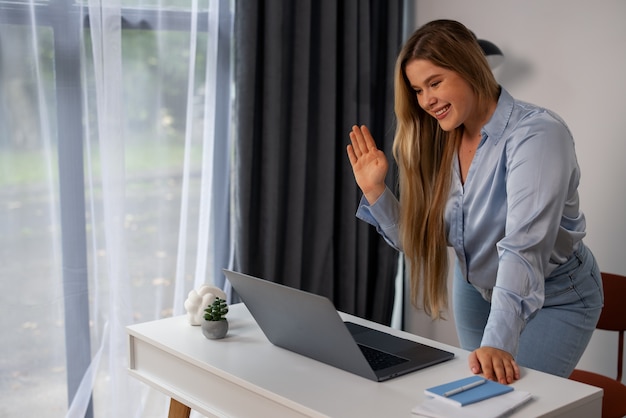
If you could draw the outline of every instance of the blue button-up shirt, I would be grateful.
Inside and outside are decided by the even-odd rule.
[[[535,312],[542,307],[544,299],[544,281],[556,267],[572,256],[585,234],[585,218],[579,207],[578,187],[580,176],[572,135],[564,122],[549,110],[513,99],[507,91],[502,89],[496,109],[490,120],[481,130],[482,138],[471,164],[465,184],[461,182],[460,168],[455,158],[451,188],[445,214],[448,244],[454,249],[462,273],[466,280],[477,288],[486,300],[491,301],[491,308],[481,345],[495,347],[516,354],[520,335],[526,323]],[[372,206],[363,198],[357,213],[358,217],[375,226],[389,244],[402,251],[398,233],[399,202],[389,189]]]

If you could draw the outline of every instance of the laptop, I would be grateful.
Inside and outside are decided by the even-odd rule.
[[[399,337],[351,322],[343,322],[332,302],[328,298],[237,272],[225,269],[224,273],[265,335],[272,344],[371,380],[380,382],[452,359],[454,354],[437,348]]]

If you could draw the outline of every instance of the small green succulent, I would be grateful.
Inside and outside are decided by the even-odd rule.
[[[213,303],[207,307],[204,311],[204,319],[208,321],[215,321],[226,320],[225,316],[228,312],[228,308],[227,304],[225,300],[218,297],[217,296]]]

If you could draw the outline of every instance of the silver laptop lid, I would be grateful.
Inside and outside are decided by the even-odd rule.
[[[334,306],[328,298],[233,271],[224,270],[226,276],[270,342],[278,346],[372,380],[379,380],[371,368]]]

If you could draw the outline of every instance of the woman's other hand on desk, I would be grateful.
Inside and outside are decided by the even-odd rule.
[[[361,127],[354,125],[349,135],[350,136],[351,144],[347,146],[347,152],[354,174],[357,183],[364,195],[370,205],[374,204],[377,199],[382,195],[385,190],[385,178],[388,168],[388,162],[384,152],[378,149],[372,136],[368,128],[364,125]]]
[[[468,359],[470,369],[473,373],[478,374],[482,373],[485,378],[504,384],[509,384],[520,378],[520,370],[512,355],[505,351],[491,347],[481,347],[471,352]]]

